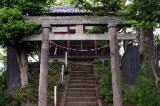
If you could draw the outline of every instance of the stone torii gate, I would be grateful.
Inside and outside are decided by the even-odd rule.
[[[41,54],[40,74],[39,85],[39,97],[38,106],[47,106],[47,99],[48,75],[48,71],[49,43],[50,40],[109,40],[110,42],[110,47],[111,67],[112,77],[113,97],[113,102],[114,106],[122,106],[121,90],[120,83],[120,69],[118,53],[118,40],[136,40],[136,35],[132,34],[128,34],[118,33],[117,31],[117,27],[122,27],[126,24],[124,24],[124,19],[122,18],[117,17],[99,16],[29,16],[25,18],[27,19],[25,20],[31,20],[35,21],[38,25],[41,25],[43,29],[43,33],[39,35],[35,35],[23,38],[24,41],[42,41]],[[74,34],[61,34],[55,35],[57,34],[50,33],[50,27],[52,26],[56,26],[58,25],[75,25],[76,27],[76,33]],[[83,33],[84,25],[104,25],[108,26],[108,33],[100,34],[85,34]]]

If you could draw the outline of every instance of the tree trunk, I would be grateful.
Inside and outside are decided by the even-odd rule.
[[[21,46],[22,47],[18,46],[16,49],[16,53],[17,61],[19,65],[20,71],[21,86],[21,88],[22,88],[26,87],[28,84],[28,63],[27,56],[25,51],[25,47]]]
[[[122,100],[121,88],[120,75],[120,68],[119,57],[118,44],[116,32],[116,26],[114,24],[110,24],[109,27],[109,33],[111,37],[110,38],[110,48],[111,64],[112,80],[113,97],[113,102],[114,106],[121,106],[123,105]]]
[[[41,62],[40,66],[40,70],[39,85],[39,95],[38,106],[48,106],[48,101],[47,103],[48,97],[48,64],[49,58],[48,60],[49,54],[49,29],[50,31],[49,26],[45,25],[45,27],[43,24],[43,35],[42,42],[41,55],[41,59],[40,63]]]
[[[150,29],[141,28],[140,31],[140,52],[141,64],[145,67],[143,68],[150,69],[155,69],[155,61],[154,50],[155,52],[154,47],[154,38],[153,31],[154,30]]]
[[[154,39],[153,29],[149,28],[140,28],[140,54],[141,64],[144,69],[144,70],[149,71],[153,71],[153,75],[156,81],[156,85],[158,83],[160,79],[159,78],[157,74],[155,68],[156,70],[156,63],[155,54]]]

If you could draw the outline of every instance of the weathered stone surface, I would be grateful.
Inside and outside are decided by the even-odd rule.
[[[108,33],[102,34],[56,34],[50,33],[49,36],[49,40],[110,40],[110,37]],[[135,37],[138,37],[134,34],[129,34],[117,33],[117,39],[122,40],[136,40],[137,38]],[[38,41],[42,40],[42,34],[38,35],[36,35],[24,37],[23,40],[26,41]]]
[[[122,67],[121,65],[122,70],[124,73],[126,81],[126,84],[131,85],[135,85],[136,83],[136,79],[138,71],[139,73],[140,67],[140,61],[139,52],[137,47],[132,47],[134,46],[129,45],[126,50],[125,53],[122,58]]]
[[[7,54],[7,88],[10,90],[17,89],[15,88],[20,87],[21,84],[19,83],[21,83],[20,78],[20,69],[17,62],[16,55],[15,47],[8,47]]]
[[[120,64],[119,60],[118,45],[118,41],[116,32],[117,28],[116,30],[116,25],[112,23],[108,25],[109,34],[111,35],[110,38],[111,36],[110,41],[110,56],[111,58],[110,62],[111,66],[112,80],[113,97],[113,105],[116,106],[123,106],[122,99],[121,85],[120,82],[120,67],[119,63]]]
[[[47,24],[54,25],[73,25],[82,24],[82,25],[87,24],[98,25],[96,24],[100,25],[104,25],[106,24],[106,25],[110,23],[120,24],[124,24],[124,18],[122,17],[116,17],[100,16],[26,16],[25,19],[28,20],[34,20],[37,24],[42,25],[45,23]]]
[[[47,102],[48,98],[48,70],[49,54],[49,33],[50,29],[48,25],[44,24],[46,25],[43,24],[43,38],[41,48],[41,57],[40,70],[39,85],[39,93],[38,106],[48,106],[48,100]]]

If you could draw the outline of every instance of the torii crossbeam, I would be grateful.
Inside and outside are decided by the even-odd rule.
[[[41,41],[42,39],[41,59],[40,70],[39,91],[39,99],[38,106],[47,106],[47,95],[48,79],[47,81],[48,75],[48,64],[49,40],[109,40],[110,42],[110,47],[111,67],[112,77],[113,97],[113,102],[114,106],[122,106],[122,102],[120,86],[120,66],[118,62],[119,61],[118,52],[118,40],[136,40],[136,35],[132,34],[128,34],[118,33],[116,28],[119,26],[121,27],[125,26],[124,22],[124,18],[115,17],[101,16],[28,16],[24,18],[27,20],[31,20],[35,21],[38,25],[42,25],[43,29],[43,34],[30,36],[31,37],[24,37],[23,40],[26,41]],[[75,25],[76,27],[76,33],[74,34],[57,35],[50,33],[50,26],[57,26],[59,25],[65,25],[63,26],[70,25]],[[103,25],[108,26],[108,33],[100,34],[94,34],[90,35],[84,34],[83,27],[85,25]]]

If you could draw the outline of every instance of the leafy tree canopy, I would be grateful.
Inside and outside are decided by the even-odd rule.
[[[3,7],[8,8],[16,8],[21,11],[22,11],[23,16],[24,15],[28,14],[31,15],[39,15],[43,12],[43,8],[47,2],[47,0],[1,0],[0,3],[0,7],[3,8]]]
[[[18,0],[0,0],[0,45],[5,46],[9,45],[13,45],[18,44],[22,42],[21,40],[23,36],[34,34],[38,29],[37,24],[31,21],[24,21],[24,17],[23,16],[27,14],[30,15],[42,15],[40,14],[44,12],[43,7],[45,7],[46,6],[48,2],[54,2],[54,0]]]
[[[75,0],[77,1],[73,1],[77,6],[81,6],[86,8],[87,9],[91,10],[94,15],[104,16],[105,15],[119,15],[117,14],[124,6],[125,0]]]
[[[26,35],[30,35],[30,34],[34,33],[34,31],[37,27],[35,23],[31,21],[25,21],[23,20],[23,16],[21,12],[16,9],[12,9],[2,8],[0,10],[0,45],[5,46],[9,45],[13,45],[21,42],[21,38]]]
[[[127,5],[125,10],[126,10],[125,14],[124,15],[128,17],[128,18],[132,20],[128,21],[128,23],[135,24],[137,28],[138,27],[150,28],[159,27],[157,23],[160,18],[160,0],[132,0],[132,2],[128,5]]]

